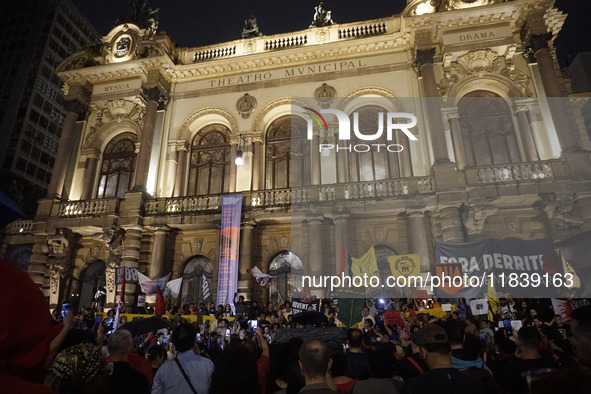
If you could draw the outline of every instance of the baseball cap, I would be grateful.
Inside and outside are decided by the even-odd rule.
[[[448,344],[449,340],[446,332],[444,328],[437,324],[430,323],[432,324],[428,324],[419,330],[418,334],[417,343],[418,345],[439,344]]]

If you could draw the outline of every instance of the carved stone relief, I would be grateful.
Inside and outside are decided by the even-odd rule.
[[[237,112],[241,115],[243,119],[249,118],[252,112],[256,109],[257,105],[257,100],[252,96],[246,93],[236,101],[236,108]]]
[[[337,91],[334,87],[327,84],[328,83],[324,83],[314,91],[314,96],[319,106],[325,109],[330,107],[334,100],[337,95]]]
[[[574,194],[570,193],[562,193],[560,194],[556,193],[548,196],[546,200],[543,203],[543,209],[550,221],[562,229],[566,230],[572,227],[582,225],[585,221],[576,210],[574,202]]]
[[[515,84],[523,96],[527,96],[531,95],[528,88],[530,81],[530,77],[516,67],[513,58],[514,52],[513,48],[507,51],[506,56],[499,56],[498,53],[490,49],[483,49],[470,51],[465,54],[458,57],[456,61],[452,61],[448,56],[444,56],[443,78],[439,81],[438,86],[439,92],[443,95],[447,94],[463,77],[482,77],[488,74],[496,74],[501,75],[515,83]]]
[[[129,120],[136,123],[141,129],[143,126],[143,120],[145,113],[145,105],[141,100],[133,101],[122,99],[117,99],[113,100],[109,100],[102,108],[95,104],[91,104],[91,110],[97,114],[96,119],[96,123],[90,127],[83,144],[84,149],[90,148],[97,133],[104,125],[112,121],[120,122],[123,120]]]
[[[468,234],[477,234],[481,232],[484,228],[485,223],[488,216],[493,215],[498,212],[498,207],[494,205],[490,204],[477,204],[469,207],[465,214],[464,220],[464,224],[467,230]]]

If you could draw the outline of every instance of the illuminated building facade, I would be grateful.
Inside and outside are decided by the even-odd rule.
[[[389,254],[419,253],[423,273],[432,267],[433,241],[464,242],[488,238],[553,239],[567,256],[591,230],[591,144],[580,112],[581,100],[571,100],[551,46],[566,17],[548,0],[441,0],[435,7],[430,0],[410,0],[402,15],[342,25],[320,23],[306,30],[272,36],[256,35],[256,22],[241,40],[197,48],[176,48],[165,34],[131,23],[119,25],[103,38],[101,48],[79,51],[58,66],[68,101],[78,104],[66,114],[58,154],[61,158],[34,221],[12,223],[3,242],[6,253],[21,245],[34,245],[28,272],[49,298],[52,308],[67,296],[79,295],[81,304],[88,304],[100,283],[105,283],[107,305],[115,302],[115,267],[134,267],[153,279],[172,272],[171,278],[185,277],[180,303],[200,302],[203,276],[216,292],[221,194],[242,193],[244,200],[241,231],[239,293],[260,301],[277,295],[265,293],[245,271],[254,266],[279,277],[277,289],[284,299],[301,291],[298,275],[319,272],[328,266],[334,274],[339,270],[341,244],[358,257],[374,244],[379,259]],[[372,115],[383,97],[399,99],[400,106],[380,109],[416,114],[418,141],[399,154],[366,153],[340,160],[335,151],[323,156],[313,148],[320,140],[335,143],[334,124],[327,135],[315,134],[311,142],[298,139],[293,130],[305,128],[306,120],[291,111],[293,97],[306,98],[311,106],[342,98],[366,98],[372,106],[342,109]],[[292,231],[292,205],[304,204],[297,231]],[[486,116],[495,129],[483,134],[479,116]],[[586,270],[575,255],[569,260],[575,269]],[[301,156],[292,147],[296,142],[310,154]],[[128,285],[128,299],[131,303],[137,289]],[[233,162],[239,150],[242,154],[243,166]],[[482,106],[479,98],[498,98]]]

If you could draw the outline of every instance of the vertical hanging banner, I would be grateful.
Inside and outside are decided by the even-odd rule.
[[[242,194],[235,194],[233,195],[227,195],[222,197],[222,207],[221,222],[219,270],[217,288],[216,305],[223,305],[228,304],[233,305],[233,299],[234,295],[237,291],[238,273],[238,267],[241,215],[242,199]]]

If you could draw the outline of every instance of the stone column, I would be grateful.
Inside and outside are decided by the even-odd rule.
[[[421,79],[425,100],[425,107],[427,114],[430,138],[434,157],[434,164],[449,163],[449,158],[447,152],[443,122],[441,115],[441,110],[440,97],[437,86],[437,83],[434,71],[433,58],[435,54],[435,48],[417,49],[416,52],[415,66],[419,72]]]
[[[83,189],[81,199],[84,200],[92,199],[92,194],[94,186],[96,179],[96,171],[99,157],[101,153],[96,149],[92,148],[85,152],[87,157],[85,167],[85,172]]]
[[[304,269],[304,273],[307,275],[318,275],[322,274],[322,227],[323,217],[311,217],[307,219],[308,225],[308,241],[309,245],[308,252],[308,270]]]
[[[523,29],[522,36],[530,62],[536,62],[540,73],[546,97],[550,98],[548,102],[561,148],[562,152],[575,151],[579,150],[579,148],[570,124],[568,109],[566,103],[567,97],[563,94],[557,74],[556,75],[555,63],[548,46],[548,42],[552,37],[552,33],[546,32],[546,28],[544,20],[543,13],[529,16],[526,25],[527,29]]]
[[[240,256],[239,264],[238,287],[239,292],[245,295],[245,299],[252,299],[253,288],[255,287],[255,281],[253,281],[247,271],[255,265],[252,261],[253,249],[254,230],[256,225],[255,221],[245,221],[242,225]]]
[[[127,268],[138,268],[139,264],[143,228],[138,225],[132,225],[130,226],[125,226],[125,238],[122,245],[123,247],[120,266]],[[124,298],[127,310],[135,308],[134,302],[136,287],[134,284],[126,284],[125,289],[125,296]],[[118,289],[117,296],[118,297],[120,293],[120,289]]]
[[[143,90],[144,95],[146,99],[146,112],[143,120],[144,122],[141,136],[139,152],[137,158],[133,190],[137,190],[145,191],[147,186],[149,171],[152,147],[155,129],[156,118],[159,105],[165,102],[165,98],[162,92],[156,87],[152,88],[147,88]]]
[[[177,145],[177,166],[175,178],[175,183],[173,197],[180,197],[185,195],[184,189],[186,174],[185,175],[186,164],[187,148],[184,142],[180,145]]]
[[[465,242],[460,213],[459,208],[455,206],[443,206],[439,208],[440,223],[441,221],[442,238],[443,242],[460,243]]]
[[[448,120],[449,120],[453,146],[457,170],[463,170],[466,164],[465,160],[465,156],[460,127],[459,122],[459,114],[457,112],[448,114]]]
[[[314,133],[312,139],[310,147],[311,163],[311,183],[314,187],[314,185],[320,185],[321,181],[321,176],[319,146],[319,135],[316,133]]]
[[[230,159],[231,163],[230,168],[230,172],[229,177],[230,175],[229,184],[229,192],[232,193],[236,191],[236,185],[237,167],[235,163],[236,154],[238,149],[238,143],[234,141],[231,145]]]
[[[52,176],[47,191],[47,196],[56,197],[61,197],[67,170],[69,162],[69,158],[73,148],[73,143],[75,139],[76,124],[79,118],[84,119],[88,107],[81,101],[75,99],[66,102],[66,113],[59,142],[55,163],[52,172]]]
[[[528,113],[528,108],[525,106],[517,106],[516,111],[516,115],[518,123],[519,129],[519,134],[520,134],[527,161],[538,161],[539,159],[533,138],[527,113]]]
[[[412,163],[410,153],[410,147],[408,144],[404,147],[403,151],[398,154],[400,169],[400,176],[404,178],[412,177]],[[406,137],[402,137],[400,133],[394,133],[395,139],[395,143],[405,146],[401,142],[406,140]],[[391,158],[395,160],[395,156]]]
[[[406,211],[409,218],[410,226],[410,237],[412,249],[411,250],[412,253],[418,253],[420,256],[420,268],[422,273],[431,272],[428,243],[427,242],[427,233],[425,228],[424,215],[424,211],[419,208],[411,208]]]
[[[262,164],[263,162],[263,156],[264,152],[262,139],[253,136],[253,156],[252,191],[264,190],[264,185],[260,182],[264,180],[264,176]]]
[[[349,215],[340,215],[333,218],[334,225],[334,246],[335,260],[334,258],[335,269],[331,271],[337,275],[341,275],[341,248],[342,244],[346,248],[351,247],[348,243],[348,236],[347,232]]]
[[[167,227],[157,227],[154,233],[154,241],[151,260],[150,264],[149,275],[151,279],[156,279],[162,277],[165,273],[165,269],[167,246],[167,236],[169,231]]]

